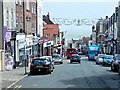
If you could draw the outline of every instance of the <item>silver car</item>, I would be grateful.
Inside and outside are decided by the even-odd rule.
[[[54,68],[54,61],[52,57],[53,56],[43,56],[42,57],[47,58],[51,61],[52,65],[53,70]]]
[[[58,63],[63,64],[63,61],[61,56],[59,55],[61,54],[53,54],[52,57],[54,61],[54,63]]]
[[[104,59],[106,54],[98,54],[98,56],[96,58],[96,64],[102,64],[102,63]]]

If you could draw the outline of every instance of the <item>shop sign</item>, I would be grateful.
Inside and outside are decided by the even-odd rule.
[[[19,49],[24,48],[25,44],[25,40],[20,40],[19,39],[18,44]]]
[[[34,46],[36,44],[38,44],[38,38],[36,37],[34,37],[32,38]]]
[[[45,43],[44,42],[44,47],[48,47],[52,45],[53,45],[53,41],[49,41]]]
[[[33,44],[32,40],[28,40],[27,42],[26,40],[26,46],[31,46]]]

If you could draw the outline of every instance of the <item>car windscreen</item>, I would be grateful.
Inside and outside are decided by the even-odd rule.
[[[106,56],[104,55],[99,55],[99,58],[104,58]]]
[[[98,54],[98,51],[90,51],[90,54]]]
[[[106,56],[105,59],[113,59],[113,57],[111,56]]]
[[[120,56],[116,56],[115,58],[116,60],[120,60]]]

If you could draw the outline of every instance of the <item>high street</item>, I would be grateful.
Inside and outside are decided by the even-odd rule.
[[[88,61],[86,58],[82,58],[82,60],[81,64],[75,63],[71,64],[70,65],[69,60],[64,60],[64,64],[60,65],[55,65],[55,68],[52,74],[48,74],[46,75],[39,73],[33,75],[29,75],[23,79],[21,80],[13,86],[11,87],[14,88],[46,88],[106,88],[105,90],[107,89],[110,90],[110,88],[119,88],[120,80],[119,81],[120,76],[118,76],[118,73],[112,72],[111,73],[110,67],[105,67],[98,65],[94,64],[96,63],[92,61]]]

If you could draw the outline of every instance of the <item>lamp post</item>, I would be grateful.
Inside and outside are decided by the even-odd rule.
[[[26,40],[25,39],[24,50],[25,50],[25,55],[24,55],[25,73],[24,74],[26,75],[27,74],[26,66],[27,66],[26,63],[27,62],[27,58],[26,58]],[[26,39],[26,38],[25,38]]]
[[[66,35],[67,31],[65,31],[65,38],[64,36],[65,40],[65,47],[66,45]]]

